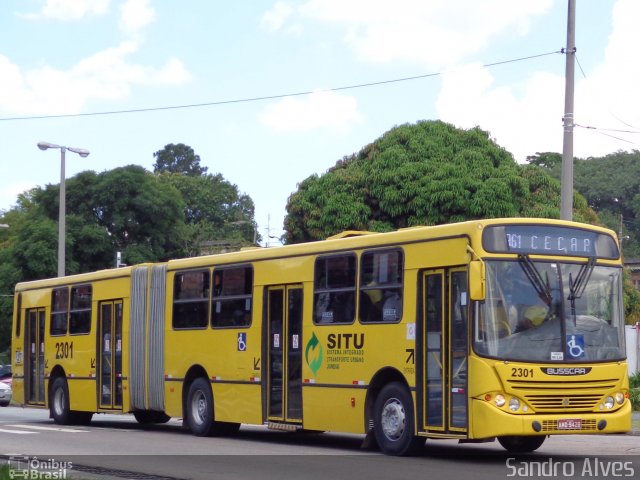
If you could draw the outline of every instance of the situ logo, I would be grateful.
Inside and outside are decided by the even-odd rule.
[[[312,371],[315,377],[322,364],[323,360],[323,348],[314,331],[312,338],[309,341],[306,346],[305,353],[305,360],[307,364]]]

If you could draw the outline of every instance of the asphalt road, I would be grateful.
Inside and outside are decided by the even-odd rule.
[[[640,435],[574,436],[550,437],[536,453],[525,458],[511,456],[496,442],[480,444],[459,444],[454,441],[429,440],[418,456],[410,458],[394,458],[360,448],[363,436],[327,433],[321,434],[305,434],[270,431],[263,427],[243,426],[238,435],[231,438],[197,438],[182,430],[180,421],[174,420],[165,425],[141,427],[130,415],[96,415],[89,426],[63,427],[53,424],[44,410],[9,407],[0,409],[0,458],[22,469],[35,458],[54,470],[66,466],[65,478],[132,478],[144,480],[209,479],[350,479],[447,479],[470,478],[474,480],[517,477],[546,478],[611,478],[616,476],[640,478]]]

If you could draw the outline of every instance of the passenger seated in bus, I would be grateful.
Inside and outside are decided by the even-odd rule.
[[[393,322],[397,321],[401,318],[402,310],[402,300],[398,292],[394,290],[385,292],[385,297],[382,308],[382,322]]]
[[[535,328],[539,326],[543,323],[547,316],[548,312],[548,307],[540,305],[533,305],[525,309],[522,318],[518,324],[516,328],[514,333],[518,333]]]
[[[315,310],[315,323],[333,323],[334,319],[333,311],[330,306],[331,302],[331,295],[327,292],[317,294],[317,298]]]

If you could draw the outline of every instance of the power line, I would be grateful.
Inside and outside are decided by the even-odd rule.
[[[289,97],[304,96],[320,92],[332,92],[390,84],[428,78],[442,75],[446,72],[436,72],[426,74],[379,81],[336,87],[332,88],[262,96],[188,104],[120,110],[81,113],[16,117],[10,117],[0,118],[0,121],[36,120],[111,115],[126,114],[148,112],[205,107],[279,99]],[[492,67],[562,53],[559,49],[558,51],[554,51],[484,64],[483,67]]]

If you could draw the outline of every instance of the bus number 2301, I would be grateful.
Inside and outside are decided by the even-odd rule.
[[[532,378],[534,374],[534,370],[531,368],[522,368],[512,367],[511,376],[513,377],[528,378]]]
[[[62,359],[73,358],[73,342],[57,342],[55,346],[56,350],[56,359]]]

